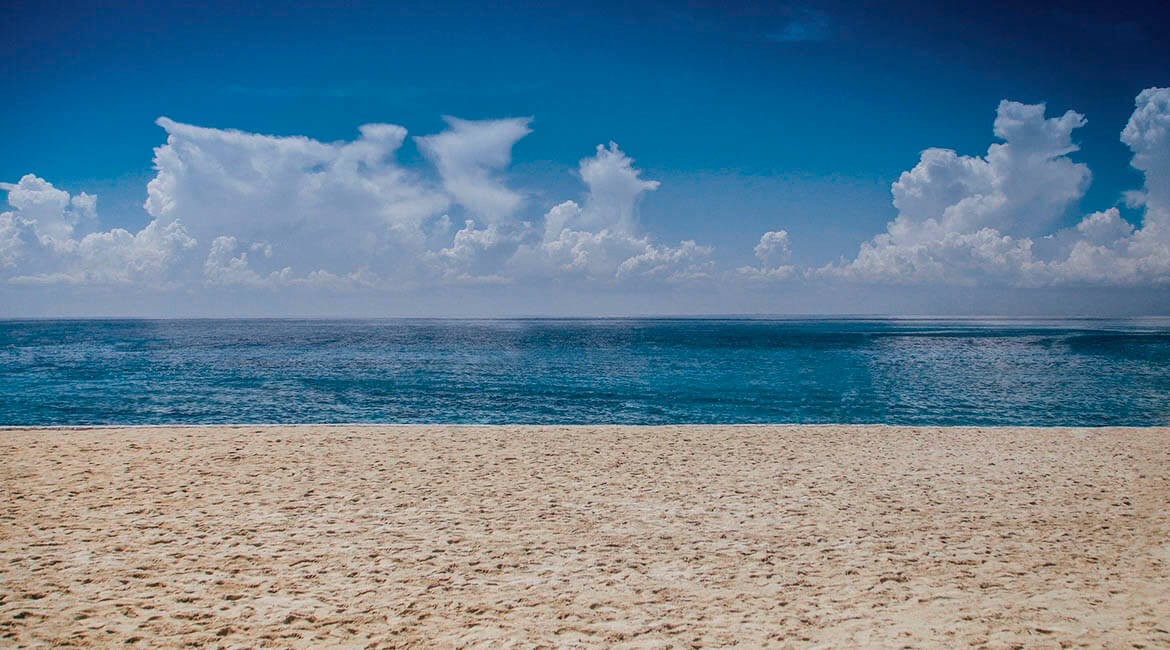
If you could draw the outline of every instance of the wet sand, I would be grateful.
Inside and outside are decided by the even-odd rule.
[[[229,427],[0,430],[0,646],[237,647],[713,647],[739,643],[746,647],[1170,647],[1170,430],[844,427],[535,427]]]

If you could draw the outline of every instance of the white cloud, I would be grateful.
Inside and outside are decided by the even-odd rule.
[[[474,122],[447,117],[448,131],[416,139],[420,149],[437,168],[441,183],[432,183],[423,172],[404,168],[394,159],[406,136],[405,128],[388,124],[362,125],[359,138],[351,142],[325,143],[299,136],[281,137],[191,126],[161,118],[157,121],[168,133],[167,143],[154,151],[157,174],[148,187],[147,211],[161,220],[182,219],[200,240],[212,242],[203,271],[204,282],[211,285],[276,286],[310,283],[380,283],[388,289],[422,283],[435,254],[455,264],[464,252],[440,254],[429,247],[448,232],[450,220],[445,213],[453,200],[491,223],[508,219],[520,206],[524,197],[506,186],[502,174],[510,161],[512,144],[529,132],[527,118]],[[460,271],[440,274],[450,280],[460,277]],[[467,232],[456,245],[466,247]]]
[[[639,201],[658,188],[615,143],[602,144],[575,169],[586,190],[582,199],[557,202],[541,216],[508,181],[513,145],[530,132],[530,117],[476,122],[448,118],[445,132],[414,139],[427,162],[409,169],[396,160],[407,130],[391,124],[366,124],[353,141],[328,143],[301,136],[272,136],[188,125],[160,118],[168,140],[155,150],[156,177],[147,186],[147,223],[140,231],[99,227],[98,197],[82,192],[73,195],[30,173],[14,183],[0,183],[12,208],[0,214],[0,282],[16,283],[125,284],[160,287],[184,286],[388,291],[451,284],[507,284],[533,287],[553,283],[566,288],[719,281],[761,284],[802,276],[792,262],[787,230],[765,231],[753,248],[759,264],[720,270],[713,249],[689,238],[672,244],[657,240],[638,220]],[[890,188],[897,214],[883,232],[861,244],[855,257],[805,272],[808,277],[866,283],[1042,286],[1061,285],[1170,285],[1170,89],[1143,90],[1121,138],[1134,151],[1133,165],[1145,174],[1144,186],[1124,194],[1126,205],[1143,212],[1140,223],[1116,206],[1086,215],[1074,226],[1052,231],[1082,197],[1090,179],[1088,167],[1069,158],[1077,149],[1072,135],[1086,120],[1074,111],[1046,119],[1043,106],[1001,101],[992,130],[1000,140],[982,156],[965,156],[948,149],[929,148]]]
[[[993,134],[1007,142],[991,144],[985,157],[958,156],[953,150],[933,148],[923,151],[919,163],[892,185],[894,204],[900,213],[888,232],[900,239],[911,239],[918,229],[936,224],[945,232],[974,232],[982,228],[993,228],[1009,234],[1032,234],[1056,220],[1083,195],[1091,176],[1086,165],[1072,162],[1067,156],[1078,149],[1071,141],[1072,131],[1086,123],[1084,117],[1070,110],[1058,118],[1044,118],[1044,104],[1026,105],[1005,100],[999,104]]]
[[[641,171],[633,166],[633,159],[620,150],[616,143],[610,142],[608,147],[598,144],[595,155],[581,160],[577,172],[588,188],[583,207],[572,201],[564,201],[546,212],[543,239],[519,254],[527,267],[548,268],[554,272],[607,282],[637,278],[678,282],[709,277],[713,266],[712,249],[689,240],[674,246],[655,244],[648,235],[640,235],[636,216],[637,206],[643,194],[659,187],[659,181],[641,179]]]
[[[96,197],[83,193],[73,196],[32,175],[3,186],[16,210],[0,215],[0,262],[15,282],[131,282],[171,273],[208,287],[275,288],[305,286],[394,289],[436,283],[504,283],[561,276],[612,284],[639,278],[675,282],[710,276],[712,249],[688,240],[674,246],[658,243],[639,230],[636,214],[640,196],[659,187],[657,181],[643,179],[630,158],[612,142],[579,162],[578,174],[589,190],[582,206],[568,200],[547,211],[542,229],[515,217],[524,196],[508,188],[504,176],[514,142],[529,132],[528,118],[474,122],[449,118],[446,132],[417,139],[420,149],[435,166],[441,182],[433,184],[423,172],[400,167],[394,156],[407,137],[404,128],[387,124],[365,124],[353,142],[326,143],[299,136],[273,136],[193,126],[160,117],[168,141],[155,149],[156,177],[148,183],[145,210],[154,220],[137,235],[118,229],[75,238],[74,227],[84,220],[96,221]],[[475,215],[452,234],[448,209],[453,201]],[[200,242],[206,247],[185,255]]]
[[[598,145],[594,156],[582,160],[579,165],[579,174],[590,190],[583,209],[561,225],[565,227],[577,227],[583,229],[598,229],[603,228],[628,233],[634,232],[636,228],[635,211],[641,195],[659,188],[659,181],[641,179],[641,171],[633,167],[633,160],[620,150],[615,142],[610,142],[608,148],[603,145]]]
[[[369,289],[378,287],[380,281],[376,274],[364,267],[343,275],[335,274],[323,269],[310,272],[303,279],[295,281],[294,284],[338,291],[351,291],[359,289]]]
[[[782,280],[792,277],[795,273],[795,267],[787,263],[791,256],[789,237],[786,230],[764,232],[754,249],[755,256],[760,260],[760,266],[756,267],[750,266],[739,267],[736,272],[740,277],[755,282],[768,282]]]
[[[204,282],[209,285],[231,286],[236,285],[252,287],[276,287],[288,283],[292,276],[292,267],[286,267],[263,276],[248,266],[248,252],[242,251],[235,255],[239,247],[237,239],[231,236],[219,236],[214,239],[203,267]]]
[[[529,274],[558,275],[611,284],[624,280],[643,279],[656,279],[673,283],[710,277],[714,266],[711,247],[699,245],[693,240],[682,241],[676,246],[657,244],[647,235],[635,235],[620,230],[605,228],[595,231],[563,228],[559,233],[531,246],[524,246],[515,257],[518,265]],[[553,209],[562,212],[577,205],[567,201]]]
[[[246,252],[234,237],[220,236],[213,241],[208,255],[203,264],[203,283],[207,286],[240,287],[274,289],[286,287],[314,287],[342,291],[348,291],[363,288],[369,289],[382,286],[381,278],[364,266],[343,275],[320,269],[301,275],[296,274],[292,267],[285,267],[262,274],[251,268],[249,262],[249,251],[270,256],[271,246],[265,243],[252,243]]]
[[[1139,230],[1123,220],[1116,208],[1086,216],[1075,228],[1082,238],[1074,243],[1066,256],[1050,264],[1053,281],[1060,284],[1170,285],[1170,88],[1150,88],[1141,92],[1135,100],[1135,110],[1120,137],[1134,152],[1132,164],[1146,175],[1144,187],[1139,193],[1127,193],[1126,200],[1131,206],[1140,205],[1146,209]]]
[[[754,249],[754,253],[764,266],[777,266],[790,258],[791,252],[788,234],[786,230],[765,232]]]
[[[21,224],[17,219],[16,214],[12,212],[0,213],[0,270],[15,267],[23,249],[23,243],[21,239]]]
[[[619,265],[616,274],[618,278],[633,276],[662,279],[673,282],[710,278],[714,267],[714,262],[708,259],[713,252],[713,248],[699,245],[693,240],[684,240],[676,247],[644,243],[642,252],[627,259]]]
[[[993,129],[1006,142],[992,145],[984,158],[961,156],[948,149],[927,149],[914,169],[903,173],[892,189],[898,216],[887,227],[887,231],[862,244],[856,258],[820,268],[811,275],[871,283],[910,284],[1004,284],[1022,286],[1101,284],[1165,284],[1170,278],[1170,209],[1170,136],[1170,90],[1150,88],[1138,96],[1136,109],[1121,137],[1135,152],[1133,165],[1146,173],[1146,189],[1124,194],[1127,204],[1146,206],[1142,227],[1135,230],[1115,208],[1087,215],[1078,225],[1036,241],[1032,238],[1067,212],[1083,194],[1089,180],[1088,168],[1066,156],[1077,150],[1070,133],[1086,121],[1072,110],[1057,118],[1044,118],[1044,106],[1001,101]]]
[[[1104,211],[1093,213],[1085,217],[1075,226],[1075,230],[1082,236],[1087,243],[1095,245],[1110,245],[1122,238],[1131,235],[1134,231],[1133,226],[1121,218],[1118,208],[1110,208]]]
[[[96,197],[85,193],[70,197],[69,193],[54,187],[51,183],[32,174],[26,174],[16,183],[0,183],[0,188],[8,192],[8,202],[22,221],[27,224],[40,242],[46,246],[68,247],[75,227],[82,218],[94,218],[96,214]]]
[[[517,141],[532,131],[528,126],[532,118],[519,118],[478,121],[468,121],[446,116],[449,129],[439,134],[415,138],[420,150],[435,164],[442,179],[444,189],[473,214],[494,221],[513,214],[523,202],[522,195],[508,188],[498,174],[510,164],[512,148]]]
[[[362,125],[358,139],[350,142],[324,143],[303,137],[281,137],[191,126],[160,117],[158,123],[168,132],[167,143],[155,149],[156,176],[149,184],[145,210],[161,221],[181,220],[200,241],[211,243],[220,237],[230,237],[241,242],[271,246],[271,254],[248,261],[261,267],[254,272],[266,278],[287,268],[302,272],[322,268],[342,276],[365,266],[387,275],[410,276],[414,259],[425,247],[425,222],[448,207],[449,198],[419,174],[401,167],[393,158],[406,136],[405,128],[387,124]],[[209,278],[246,281],[233,273],[219,274],[217,261]],[[222,248],[208,253],[222,254]]]
[[[451,246],[429,255],[428,260],[438,266],[444,281],[459,283],[507,283],[511,279],[501,274],[505,266],[521,245],[525,231],[507,233],[494,223],[482,229],[476,229],[474,220],[467,220],[463,228],[455,233]]]
[[[1141,92],[1135,100],[1135,110],[1122,133],[1121,139],[1134,151],[1133,166],[1145,173],[1144,203],[1154,214],[1147,214],[1147,219],[1152,218],[1159,229],[1165,227],[1170,219],[1170,88],[1149,88]]]
[[[162,224],[154,219],[136,234],[120,228],[86,234],[78,239],[74,230],[79,223],[97,220],[96,197],[83,192],[74,196],[29,173],[16,184],[2,183],[0,187],[8,191],[8,202],[16,210],[0,214],[0,268],[10,271],[7,282],[19,284],[116,284],[139,283],[156,286],[169,285],[166,275],[182,254],[197,244],[178,221]]]
[[[140,281],[152,282],[160,280],[181,254],[195,246],[196,242],[179,222],[170,222],[164,226],[155,219],[135,235],[121,228],[85,235],[77,245],[77,261],[74,268],[72,281],[86,283],[128,283]]]
[[[736,273],[740,278],[754,284],[763,284],[785,280],[792,278],[795,274],[795,267],[791,265],[783,265],[776,267],[766,267],[742,266],[736,269]]]
[[[641,171],[633,167],[633,161],[612,142],[608,146],[598,145],[596,155],[580,160],[578,171],[588,190],[583,206],[572,200],[555,205],[544,216],[544,228],[538,229],[523,221],[502,225],[493,223],[479,229],[472,220],[455,234],[452,245],[426,257],[438,267],[444,281],[464,283],[506,283],[523,279],[539,281],[557,277],[607,284],[641,280],[674,283],[709,277],[713,269],[712,249],[686,240],[675,246],[655,243],[649,235],[640,234],[636,216],[638,201],[643,193],[658,188],[658,181],[641,179]]]
[[[942,284],[975,285],[985,281],[1004,281],[1025,285],[1020,274],[1038,264],[1032,254],[1032,240],[1016,239],[991,228],[983,228],[973,232],[959,232],[947,231],[936,224],[931,224],[911,241],[900,239],[889,233],[878,235],[873,240],[863,243],[856,258],[840,266],[830,265],[816,271],[819,275],[865,282],[881,282],[895,284]]]

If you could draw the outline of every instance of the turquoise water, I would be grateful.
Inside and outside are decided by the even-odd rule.
[[[25,425],[271,422],[600,423],[898,423],[903,424],[1170,425],[1170,322],[1163,320],[1100,321],[607,319],[603,320],[176,320],[0,321],[0,423]]]

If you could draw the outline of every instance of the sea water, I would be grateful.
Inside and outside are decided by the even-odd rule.
[[[510,320],[74,320],[0,321],[0,425],[257,423],[876,423],[953,425],[1170,425],[1170,320],[614,319],[580,320],[514,319]]]

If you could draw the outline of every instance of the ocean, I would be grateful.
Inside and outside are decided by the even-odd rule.
[[[927,425],[1170,425],[1170,321],[1163,319],[1113,320],[893,319],[631,319],[379,320],[46,320],[0,321],[0,425],[46,425],[258,423],[622,423],[881,423]]]

